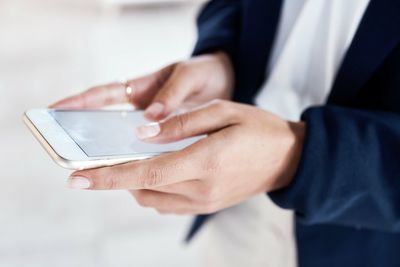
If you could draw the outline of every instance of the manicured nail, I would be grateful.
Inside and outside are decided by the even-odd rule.
[[[73,176],[69,178],[67,182],[67,186],[72,189],[86,189],[90,187],[91,185],[90,181],[87,178],[79,176]]]
[[[164,112],[164,108],[165,108],[163,104],[157,102],[152,104],[146,109],[145,114],[147,116],[156,117],[160,115]]]
[[[145,139],[157,136],[160,132],[161,131],[160,124],[156,122],[154,123],[150,123],[146,125],[141,126],[137,128],[136,129],[136,136],[140,139]]]

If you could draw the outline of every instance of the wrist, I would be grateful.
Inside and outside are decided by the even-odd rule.
[[[290,185],[292,182],[297,171],[300,161],[303,149],[304,142],[306,129],[306,124],[303,122],[288,122],[289,127],[288,132],[288,136],[285,157],[284,161],[285,163],[280,175],[278,175],[276,184],[272,190],[276,190]]]
[[[224,99],[231,99],[233,89],[234,85],[234,69],[232,61],[228,54],[222,51],[218,51],[212,54],[214,56],[221,67],[222,71],[222,76],[225,77],[224,82],[224,88],[225,94]]]

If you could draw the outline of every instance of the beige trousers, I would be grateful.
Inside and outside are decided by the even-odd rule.
[[[246,266],[255,267],[296,267],[296,250],[294,237],[293,212],[279,208],[264,194],[252,198],[238,205],[225,210],[217,214],[208,221],[199,234],[198,238],[194,241],[200,250],[202,262],[200,266],[209,267],[242,267]]]

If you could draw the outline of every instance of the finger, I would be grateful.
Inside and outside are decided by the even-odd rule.
[[[125,90],[125,86],[120,83],[114,83],[106,85],[94,87],[86,91],[81,93],[64,99],[53,104],[48,107],[50,108],[79,109],[100,108],[108,105],[124,103],[128,101]]]
[[[170,194],[181,195],[185,196],[193,201],[197,203],[203,204],[207,204],[215,201],[214,196],[215,198],[215,191],[210,184],[204,181],[200,180],[192,180],[190,181],[186,181],[165,186],[154,188],[150,190],[152,191],[166,193]]]
[[[185,181],[198,179],[199,172],[198,167],[195,163],[198,160],[191,155],[188,149],[160,156],[152,159],[134,162],[108,167],[95,169],[78,171],[73,173],[68,181],[68,186],[72,188],[81,189],[101,190],[132,189],[150,189]]]
[[[143,109],[147,108],[151,103],[155,96],[158,92],[164,85],[169,79],[173,71],[177,64],[175,63],[165,67],[158,71],[149,75],[136,79],[129,81],[129,85],[133,90],[134,92],[130,98],[130,102],[138,108]]]
[[[146,207],[153,208],[157,210],[162,213],[183,214],[189,213],[192,210],[194,210],[194,204],[187,198],[181,195],[171,194],[153,191],[147,190],[132,190],[131,193],[135,198],[139,205]]]
[[[157,93],[152,101],[151,105],[147,108],[144,115],[147,119],[156,121],[164,118],[181,106],[182,103],[189,95],[193,93],[194,87],[193,78],[182,68],[177,67],[173,72],[166,83],[161,87]]]
[[[198,195],[201,190],[202,184],[203,183],[199,180],[189,180],[191,181],[186,181],[168,185],[159,187],[157,187],[150,190],[160,192],[167,193],[191,196]]]
[[[172,71],[174,64],[172,64],[154,73],[129,81],[125,84],[120,82],[112,83],[107,85],[94,87],[82,93],[64,99],[49,106],[51,108],[85,109],[92,108],[99,108],[110,105],[116,104],[127,103],[129,102],[139,108],[145,108],[150,102]],[[131,90],[129,96],[126,91],[126,86],[130,86]]]
[[[189,112],[177,115],[169,118],[162,122],[156,123],[151,123],[137,128],[136,133],[137,137],[147,142],[156,143],[168,143],[195,136],[210,133],[234,124],[238,123],[239,119],[239,105],[233,103],[228,101],[219,100],[217,101],[213,101],[203,107],[197,108]]]

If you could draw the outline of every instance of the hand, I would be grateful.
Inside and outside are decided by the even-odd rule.
[[[187,113],[171,117],[162,122],[142,126],[137,129],[138,137],[149,143],[165,143],[189,137],[209,133],[207,137],[181,151],[162,155],[151,159],[98,169],[79,171],[73,173],[69,181],[70,187],[97,190],[128,189],[141,205],[154,208],[163,213],[188,214],[202,214],[211,213],[236,204],[254,195],[284,187],[290,183],[297,168],[301,153],[304,135],[304,123],[288,122],[272,114],[254,107],[226,101],[214,101]]]
[[[146,109],[145,114],[146,118],[153,120],[158,120],[164,118],[178,108],[190,108],[207,102],[214,99],[230,99],[233,83],[233,72],[230,60],[225,53],[219,52],[218,53],[200,56],[181,62],[170,65],[152,74],[126,82],[133,90],[129,98],[125,92],[125,86],[120,83],[115,83],[94,87],[82,93],[62,100],[50,106],[52,108],[71,108],[75,109],[92,108],[100,108],[109,105],[129,102],[139,109]]]

